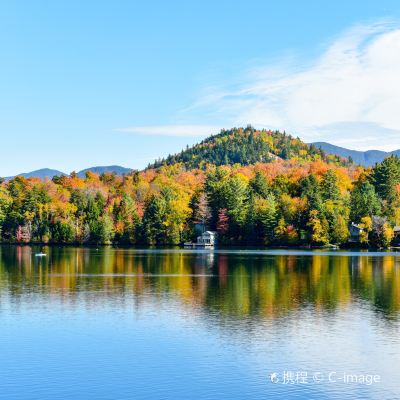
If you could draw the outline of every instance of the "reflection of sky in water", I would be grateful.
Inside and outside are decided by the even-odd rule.
[[[0,345],[0,399],[83,399],[200,398],[299,398],[338,399],[367,398],[382,399],[399,397],[400,340],[399,336],[400,282],[399,258],[392,254],[381,257],[355,253],[350,257],[340,252],[340,257],[318,253],[311,256],[298,251],[286,253],[280,250],[275,254],[233,252],[221,253],[169,251],[158,252],[104,249],[49,248],[45,259],[35,260],[29,247],[2,247],[0,251],[0,313],[3,340]],[[267,374],[284,370],[316,372],[360,373],[381,374],[383,383],[370,386],[347,384],[272,385]]]

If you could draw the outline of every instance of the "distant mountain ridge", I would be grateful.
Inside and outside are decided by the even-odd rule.
[[[17,174],[18,175],[7,177],[4,179],[8,180],[12,179],[17,176],[21,176],[27,178],[36,177],[42,179],[48,178],[51,179],[55,176],[59,176],[66,175],[66,174],[58,170],[46,168],[42,168],[44,169],[35,170],[30,172]]]
[[[97,174],[110,173],[114,173],[117,175],[122,175],[128,173],[132,171],[132,169],[123,167],[121,166],[114,165],[110,166],[97,166],[84,169],[76,173],[79,177],[84,178],[87,172],[92,172]],[[7,181],[17,176],[22,176],[26,178],[35,177],[42,179],[51,179],[55,176],[59,176],[68,175],[68,174],[58,170],[46,168],[41,169],[25,173],[21,173],[14,176],[6,177],[5,178]]]
[[[400,149],[389,152],[382,151],[378,150],[374,150],[362,151],[352,150],[338,146],[325,142],[314,142],[313,145],[328,154],[331,154],[346,158],[352,157],[350,158],[357,164],[369,167],[381,162],[386,158],[392,155],[400,156]]]

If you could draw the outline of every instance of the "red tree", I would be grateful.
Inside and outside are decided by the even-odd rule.
[[[216,226],[218,233],[223,234],[225,234],[229,229],[229,217],[227,213],[227,209],[224,208],[219,210],[218,217],[217,226]]]

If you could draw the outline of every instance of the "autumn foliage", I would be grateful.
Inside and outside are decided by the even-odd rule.
[[[400,161],[394,156],[371,169],[365,169],[337,157],[329,156],[287,135],[247,128],[240,130],[225,131],[180,154],[170,157],[143,171],[135,171],[124,176],[109,174],[98,175],[89,172],[83,180],[74,174],[44,181],[34,178],[17,177],[0,185],[0,235],[3,242],[81,243],[130,245],[134,244],[157,245],[178,244],[195,238],[197,223],[219,232],[219,239],[222,244],[272,245],[287,245],[310,244],[314,245],[343,244],[349,240],[349,226],[352,221],[362,228],[360,243],[388,246],[394,238],[394,226],[400,223]],[[245,145],[238,156],[239,163],[230,162],[240,143]],[[223,154],[225,150],[228,162],[224,165]],[[213,154],[218,162],[212,163]],[[200,160],[201,153],[206,155]]]

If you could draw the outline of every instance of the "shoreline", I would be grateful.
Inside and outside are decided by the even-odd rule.
[[[222,250],[253,250],[257,251],[270,250],[282,250],[325,251],[352,251],[379,252],[400,251],[400,247],[393,246],[386,248],[359,246],[319,246],[303,245],[281,246],[277,245],[271,246],[243,245],[229,245],[217,246],[210,248],[200,248],[190,249],[186,248],[182,245],[160,245],[154,246],[141,244],[131,245],[126,245],[113,243],[109,244],[77,243],[55,243],[33,242],[26,243],[4,242],[0,242],[0,246],[31,247],[35,246],[39,247],[60,248],[64,247],[85,248],[110,248],[148,250],[166,250],[170,249],[179,250],[187,250],[208,251],[210,252]]]

